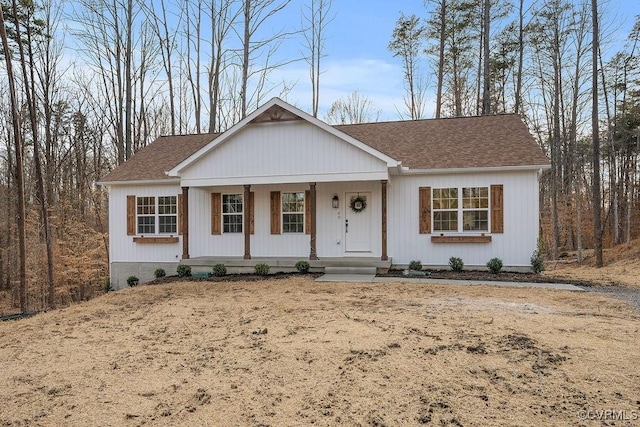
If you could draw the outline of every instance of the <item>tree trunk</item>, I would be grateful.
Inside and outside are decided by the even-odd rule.
[[[490,76],[490,9],[491,0],[484,0],[483,39],[483,49],[484,63],[483,78],[484,82],[483,86],[482,107],[482,114],[487,115],[491,114],[490,85],[491,80]]]
[[[251,4],[252,0],[244,0],[244,22],[243,45],[242,70],[241,85],[240,95],[241,97],[241,118],[246,117],[247,107],[247,91],[248,81],[249,59],[250,45],[251,39],[250,26],[252,14],[252,8]]]
[[[29,54],[29,63],[30,75],[27,71],[27,64],[23,45],[21,37],[16,38],[20,56],[20,61],[25,88],[26,101],[28,106],[31,125],[33,144],[33,152],[35,167],[35,174],[37,190],[37,196],[39,200],[40,216],[42,222],[47,256],[47,272],[48,306],[51,310],[55,308],[54,258],[45,190],[40,157],[40,147],[39,145],[37,115],[36,109],[35,82],[31,34],[31,29],[28,23],[26,29]],[[16,0],[13,0],[12,4],[13,8],[15,28],[17,33],[21,34],[17,3]]]
[[[128,160],[132,155],[132,136],[133,104],[133,95],[132,91],[133,85],[131,67],[133,53],[132,49],[133,27],[133,0],[128,0],[127,4],[126,19],[127,24],[126,31],[125,65],[125,124],[124,128],[125,136],[125,159]]]
[[[552,256],[555,261],[558,255],[559,239],[558,197],[558,190],[559,170],[561,166],[559,161],[560,141],[560,81],[559,74],[561,73],[559,55],[559,43],[556,32],[556,38],[553,49],[554,84],[553,107],[553,124],[551,148],[551,152],[552,172],[551,176],[553,233]]]
[[[437,92],[436,99],[436,103],[435,118],[440,118],[441,116],[442,98],[444,73],[445,53],[446,29],[446,0],[441,0],[440,7],[440,26],[439,47],[438,70]]]
[[[582,263],[583,259],[582,229],[582,219],[581,186],[581,180],[578,176],[575,181],[576,189],[576,199],[577,221],[577,259],[578,263]]]
[[[598,110],[598,65],[599,38],[598,13],[597,0],[591,0],[592,10],[593,32],[592,55],[592,114],[593,154],[592,158],[593,166],[593,186],[592,190],[593,196],[593,231],[594,237],[595,265],[598,269],[603,266],[602,237],[601,212],[601,194],[600,171],[600,148],[599,133]]]
[[[7,80],[10,92],[12,124],[16,157],[15,174],[17,191],[18,215],[19,266],[19,296],[20,308],[23,313],[27,312],[26,257],[26,234],[25,230],[26,216],[24,183],[23,156],[20,118],[15,83],[12,66],[11,55],[6,31],[4,15],[0,6],[0,39],[2,40],[3,48],[6,64]]]
[[[524,19],[523,14],[523,0],[519,0],[519,18],[518,41],[518,65],[516,81],[515,96],[515,103],[514,110],[516,114],[520,114],[521,102],[522,74],[523,67],[524,49],[524,27],[523,23]]]

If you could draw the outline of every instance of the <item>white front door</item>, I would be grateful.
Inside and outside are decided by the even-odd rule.
[[[357,193],[346,193],[345,196],[345,248],[345,252],[371,252],[372,248],[372,235],[371,218],[372,220],[371,196],[371,192],[361,192]]]

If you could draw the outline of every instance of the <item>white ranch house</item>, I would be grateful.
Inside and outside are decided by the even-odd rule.
[[[258,262],[270,263],[272,272],[292,270],[296,261],[306,258],[316,271],[331,265],[405,266],[412,260],[421,260],[424,266],[446,266],[451,256],[461,257],[467,266],[483,267],[491,257],[500,257],[507,268],[527,268],[539,234],[539,175],[550,163],[518,115],[508,115],[387,122],[331,126],[275,97],[224,133],[160,137],[102,179],[109,192],[110,270],[112,285],[117,289],[124,287],[128,276],[137,276],[143,282],[153,279],[154,269],[161,268],[173,275],[179,263],[189,263],[197,272],[222,262],[232,269],[252,268]]]

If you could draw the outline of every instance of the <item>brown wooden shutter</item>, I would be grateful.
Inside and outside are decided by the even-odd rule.
[[[305,234],[310,234],[311,232],[311,217],[310,190],[306,190],[304,198],[305,197],[304,201],[305,205],[304,210],[305,208]]]
[[[431,234],[431,187],[419,187],[419,234]]]
[[[271,220],[271,234],[281,234],[280,217],[281,219],[281,195],[279,191],[273,191],[270,193],[271,207]]]
[[[127,235],[136,235],[136,195],[127,195]]]
[[[178,216],[177,220],[178,222],[177,226],[178,230],[177,230],[179,235],[183,235],[183,222],[184,218],[183,214],[182,203],[183,198],[182,194],[178,194],[177,197],[177,208]]]
[[[255,193],[251,191],[250,196],[250,207],[249,212],[250,220],[250,234],[255,234],[254,219],[255,221]]]
[[[221,193],[211,193],[211,235],[221,235],[221,214],[222,210],[221,201]]]
[[[503,185],[491,185],[491,233],[504,233],[504,216],[503,189]]]

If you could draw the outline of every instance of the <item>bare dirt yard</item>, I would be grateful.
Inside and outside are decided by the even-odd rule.
[[[583,293],[538,289],[391,284],[316,283],[309,277],[293,277],[256,282],[179,282],[134,288],[107,294],[87,302],[18,321],[0,322],[0,426],[100,426],[352,425],[375,426],[412,425],[457,426],[518,425],[638,425],[640,412],[640,311],[601,293]]]

